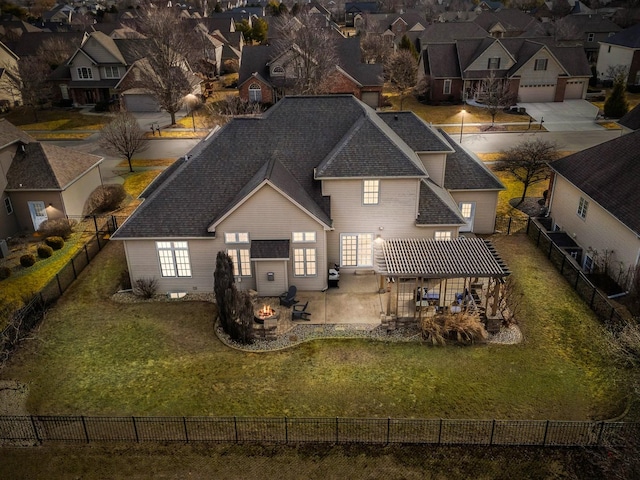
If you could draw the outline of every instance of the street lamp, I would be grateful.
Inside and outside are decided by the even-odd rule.
[[[185,99],[187,106],[188,111],[191,110],[192,123],[193,131],[195,132],[196,130],[195,125],[194,112],[194,108],[197,101],[197,97],[193,94],[189,94],[185,96]]]
[[[464,109],[461,112],[462,116],[461,121],[460,138],[460,143],[462,143],[462,138],[464,123],[464,117],[465,113],[466,113]]]

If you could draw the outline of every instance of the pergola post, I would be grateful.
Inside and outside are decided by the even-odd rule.
[[[500,295],[500,283],[501,282],[496,279],[494,290],[493,301],[493,303],[491,311],[491,315],[495,317],[497,313],[498,306]]]

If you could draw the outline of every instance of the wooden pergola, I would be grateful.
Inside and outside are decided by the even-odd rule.
[[[424,310],[423,306],[431,306],[440,311],[448,309],[454,311],[477,307],[495,317],[502,294],[505,278],[511,273],[490,242],[486,239],[461,237],[452,240],[416,239],[389,239],[376,242],[376,270],[380,277],[380,291],[388,291],[386,314],[406,318],[411,311],[414,318]]]

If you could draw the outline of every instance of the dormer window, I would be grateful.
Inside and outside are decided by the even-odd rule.
[[[114,79],[120,78],[119,70],[117,66],[107,66],[104,68],[105,72],[105,78]]]
[[[78,67],[77,69],[77,73],[78,79],[83,80],[89,80],[93,79],[93,75],[91,67]]]
[[[285,73],[285,71],[283,67],[278,65],[272,68],[272,73],[270,73],[274,76],[283,76]]]

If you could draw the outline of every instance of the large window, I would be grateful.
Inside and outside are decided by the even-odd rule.
[[[225,233],[225,243],[229,244],[232,243],[249,243],[249,232],[233,232],[231,233]]]
[[[364,180],[363,185],[363,204],[368,205],[373,205],[379,203],[379,180]]]
[[[490,70],[495,69],[499,69],[500,67],[500,57],[490,57],[488,60],[488,69]]]
[[[87,79],[88,80],[93,79],[93,75],[91,67],[78,67],[77,70],[77,75],[79,79],[83,80]]]
[[[373,234],[341,234],[341,266],[373,266],[373,255],[372,251],[373,241]]]
[[[316,259],[316,248],[294,248],[294,276],[317,276]]]
[[[262,94],[260,85],[255,83],[250,85],[248,90],[249,96],[249,101],[254,102],[258,102],[258,103],[262,102]]]
[[[312,231],[310,232],[293,232],[292,235],[292,241],[295,243],[308,243],[315,242],[316,240],[316,232]]]
[[[452,236],[452,235],[450,231],[436,231],[435,234],[435,240],[451,240]]]
[[[105,78],[109,78],[113,79],[120,78],[119,70],[117,66],[106,66],[105,69]]]
[[[443,94],[447,95],[451,94],[451,90],[452,80],[450,79],[445,79],[443,85]]]
[[[240,276],[251,277],[250,249],[228,249],[227,253],[232,260],[234,269],[234,276]]]
[[[13,213],[13,209],[11,201],[9,197],[5,197],[4,202],[5,207],[7,214],[7,215],[11,215]]]
[[[156,245],[160,263],[161,271],[163,277],[191,277],[191,270],[188,247],[188,243],[184,241],[175,242],[167,241],[158,241]]]
[[[547,71],[548,59],[536,59],[535,61],[535,65],[534,70],[539,71]]]
[[[589,202],[582,197],[581,196],[579,203],[577,211],[577,214],[580,218],[585,219],[587,214],[588,206]]]

